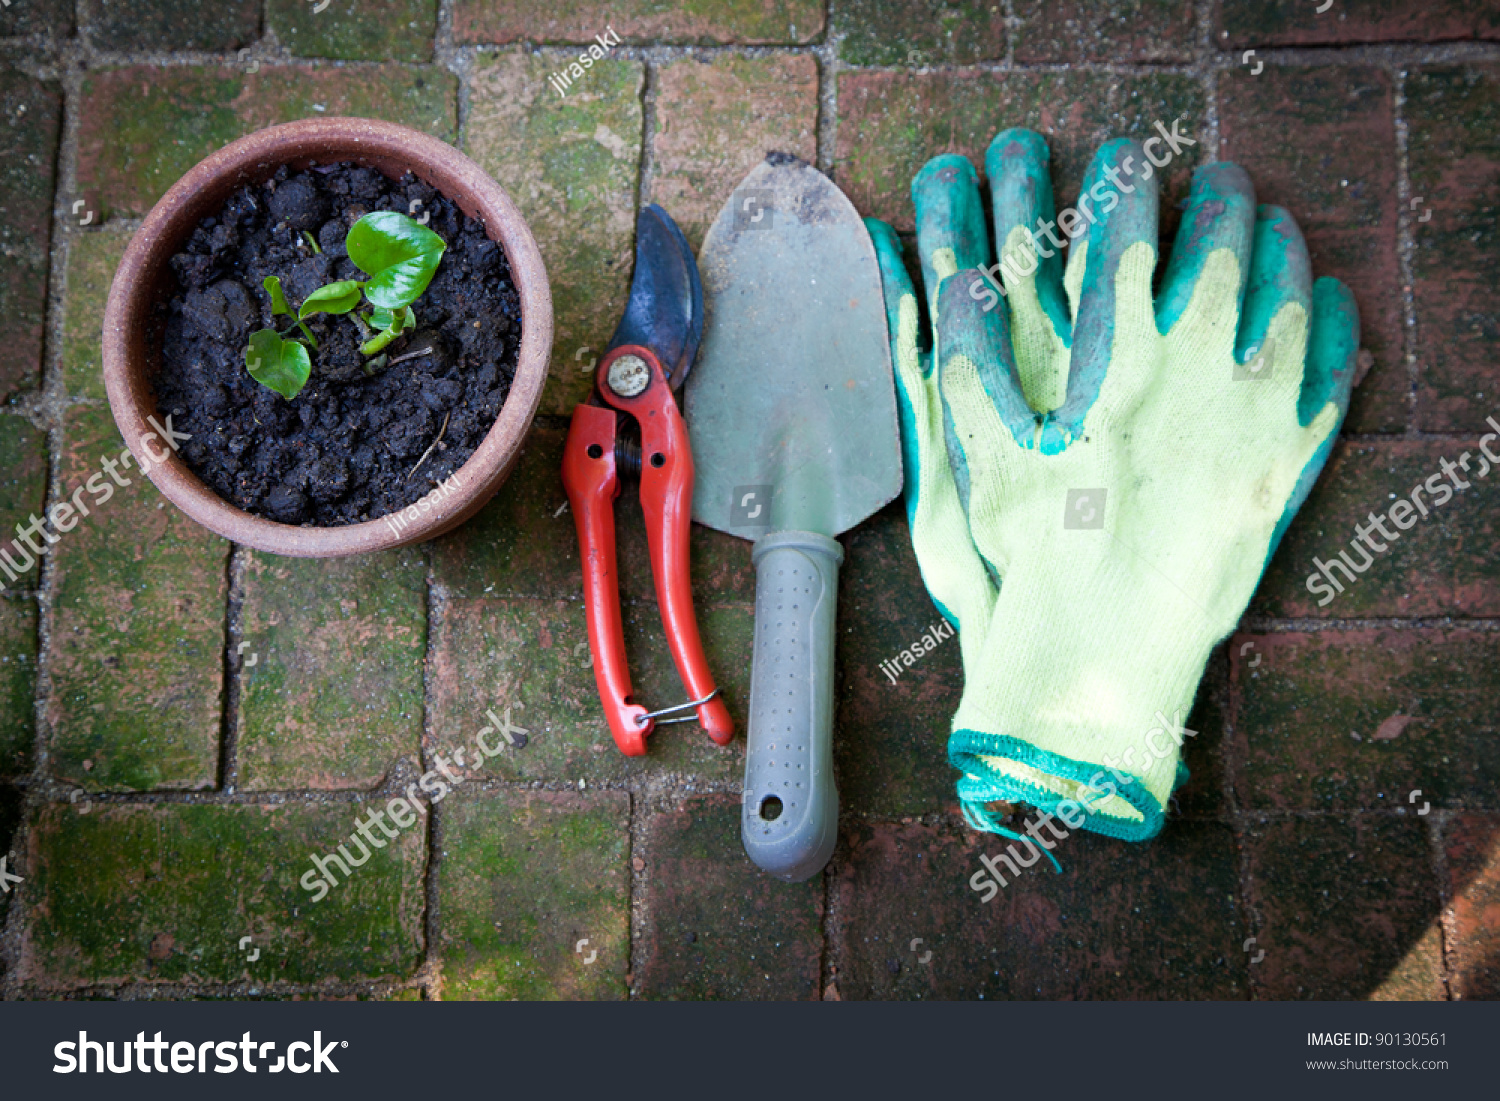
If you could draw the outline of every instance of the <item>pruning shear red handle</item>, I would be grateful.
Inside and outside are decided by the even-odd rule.
[[[689,544],[694,468],[687,430],[661,361],[649,347],[626,343],[610,350],[599,363],[595,381],[596,398],[605,404],[580,404],[574,411],[561,470],[580,539],[588,630],[597,683],[609,727],[620,750],[631,757],[646,754],[646,739],[658,722],[690,721],[660,717],[690,709],[715,743],[725,745],[733,738],[733,722],[708,669],[694,613],[689,573]],[[657,596],[671,654],[691,698],[688,703],[652,713],[634,701],[626,658],[619,598],[613,502],[622,490],[616,442],[621,414],[632,416],[640,427],[640,493]]]

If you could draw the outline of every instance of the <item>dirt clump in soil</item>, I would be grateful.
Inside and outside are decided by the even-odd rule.
[[[153,382],[159,411],[173,416],[175,430],[191,434],[179,452],[195,474],[227,501],[252,514],[288,524],[335,526],[379,518],[417,501],[467,460],[493,425],[513,380],[521,333],[519,300],[502,247],[487,238],[484,227],[411,173],[398,181],[352,163],[338,163],[295,172],[283,166],[270,181],[236,191],[218,215],[205,218],[171,262],[180,290],[158,309],[163,363]],[[349,316],[314,315],[305,321],[318,340],[308,384],[291,402],[251,378],[244,361],[251,332],[269,327],[287,331],[288,318],[273,317],[263,278],[276,275],[293,310],[314,290],[335,280],[368,278],[348,258],[343,239],[357,218],[374,211],[396,211],[421,220],[448,245],[429,287],[413,305],[418,326],[386,347],[387,366],[370,375],[358,347],[367,337]]]

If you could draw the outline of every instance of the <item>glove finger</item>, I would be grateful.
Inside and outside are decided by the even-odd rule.
[[[1247,173],[1236,164],[1222,162],[1196,169],[1184,214],[1175,240],[1156,307],[1157,330],[1163,334],[1170,333],[1198,296],[1195,312],[1218,330],[1223,318],[1237,319],[1244,302],[1256,225],[1256,207],[1253,186]],[[1228,248],[1238,264],[1238,279],[1229,283],[1203,276],[1212,256],[1219,250]]]
[[[902,243],[892,226],[880,220],[866,217],[863,221],[871,236],[880,270],[889,337],[892,345],[893,361],[899,362],[902,356],[918,357],[919,335],[916,325],[908,325],[904,330],[901,323],[901,302],[908,296],[915,300],[916,292],[905,264]],[[923,376],[930,374],[930,363],[919,365]]]
[[[1043,453],[1058,453],[1082,433],[1083,422],[1099,393],[1118,338],[1126,351],[1147,348],[1153,340],[1151,282],[1155,264],[1158,219],[1157,176],[1138,143],[1129,139],[1117,139],[1099,148],[1084,181],[1092,220],[1081,214],[1069,222],[1078,232],[1071,249],[1065,281],[1076,296],[1070,369],[1065,400],[1048,421],[1040,442]],[[1122,369],[1137,373],[1149,370],[1155,360],[1145,355],[1126,356]]]
[[[962,156],[949,154],[932,158],[918,173],[910,185],[916,212],[918,249],[929,306],[936,300],[937,289],[942,280],[958,269],[988,266],[990,254],[989,239],[975,171],[971,163]]]
[[[1280,207],[1263,205],[1257,211],[1245,298],[1235,349],[1235,363],[1243,367],[1236,375],[1260,379],[1282,360],[1268,336],[1273,320],[1290,304],[1300,305],[1307,320],[1312,318],[1312,287],[1311,264],[1303,235],[1289,212]]]
[[[1018,128],[1000,132],[990,144],[985,163],[990,186],[1000,271],[989,270],[991,280],[998,278],[1008,296],[1014,345],[1024,393],[1037,411],[1050,411],[1062,402],[1066,384],[1067,366],[1066,350],[1072,335],[1071,313],[1063,288],[1061,251],[1053,234],[1055,206],[1049,168],[1049,150],[1045,139],[1034,131]]]
[[[914,549],[924,581],[940,613],[959,630],[960,647],[967,660],[982,650],[996,595],[995,586],[973,546],[959,499],[942,431],[941,402],[931,370],[932,357],[919,354],[917,343],[919,315],[915,290],[904,265],[900,240],[889,224],[866,218],[880,266],[894,363],[903,455],[904,496]]]
[[[1312,326],[1298,407],[1299,424],[1308,425],[1330,401],[1337,407],[1340,422],[1348,410],[1357,369],[1360,329],[1358,306],[1350,289],[1338,279],[1323,276],[1312,287]]]
[[[1338,279],[1323,277],[1312,286],[1312,320],[1297,411],[1299,423],[1310,433],[1324,433],[1301,473],[1270,540],[1266,561],[1268,565],[1289,525],[1309,495],[1336,442],[1339,428],[1348,410],[1357,369],[1360,329],[1358,308],[1350,289]],[[1334,416],[1325,415],[1331,405]]]
[[[1033,447],[1038,416],[1026,401],[1014,356],[1006,311],[985,309],[966,291],[971,282],[983,274],[976,268],[958,271],[940,286],[937,301],[934,354],[941,366],[939,380],[946,401],[950,367],[957,359],[966,359],[976,374],[992,407],[1019,447]]]
[[[871,235],[879,266],[895,376],[902,444],[905,491],[909,516],[915,508],[920,479],[919,437],[930,430],[925,423],[931,372],[932,358],[919,353],[916,292],[904,263],[902,245],[894,229],[883,221],[867,217],[864,222]]]
[[[1038,418],[1025,399],[1011,348],[1006,310],[983,310],[966,291],[978,269],[954,273],[939,289],[935,348],[946,446],[960,500],[976,544],[997,577],[1004,577],[1004,554],[984,543],[985,534],[995,528],[995,492],[1003,487],[1002,464],[1015,447],[1034,448]]]

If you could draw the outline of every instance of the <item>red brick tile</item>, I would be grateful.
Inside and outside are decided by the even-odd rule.
[[[1015,0],[1017,22],[1015,56],[1017,62],[1190,62],[1198,40],[1196,5],[1188,0],[1130,0],[1105,6],[1078,0]]]
[[[1437,0],[1417,5],[1401,0],[1371,0],[1320,11],[1322,5],[1299,0],[1220,0],[1215,13],[1214,40],[1221,48],[1232,49],[1254,45],[1299,46],[1347,44],[1373,42],[1428,42],[1475,38],[1500,39],[1500,13],[1491,5],[1463,0]]]
[[[1423,200],[1410,215],[1415,238],[1414,283],[1420,378],[1417,394],[1417,425],[1424,430],[1436,432],[1489,432],[1485,417],[1500,419],[1500,375],[1493,352],[1500,339],[1500,116],[1500,66],[1447,66],[1416,70],[1405,84],[1412,196]]]
[[[843,998],[1124,999],[1149,998],[1245,998],[1247,990],[1242,924],[1237,912],[1237,864],[1231,831],[1219,824],[1178,822],[1149,843],[1134,844],[1082,833],[1051,842],[1064,871],[1058,876],[1043,858],[985,903],[969,881],[983,870],[980,855],[996,856],[1014,842],[993,834],[957,833],[922,825],[858,824],[849,829],[836,860],[831,924],[837,989]]]
[[[1238,163],[1251,174],[1259,202],[1282,205],[1292,212],[1307,239],[1315,277],[1334,276],[1351,286],[1360,309],[1362,347],[1374,353],[1374,366],[1354,394],[1348,421],[1349,430],[1360,432],[1399,432],[1406,424],[1408,387],[1400,314],[1401,289],[1396,250],[1396,163],[1392,85],[1388,74],[1373,68],[1339,66],[1335,68],[1268,68],[1258,75],[1239,69],[1219,77],[1221,132],[1220,158]]]
[[[1444,999],[1438,898],[1425,820],[1356,815],[1348,817],[1295,818],[1258,824],[1248,833],[1250,892],[1259,917],[1256,950],[1265,950],[1265,958],[1252,969],[1257,997],[1276,999]]]
[[[654,164],[648,201],[661,204],[683,229],[694,249],[740,179],[771,150],[791,153],[809,162],[815,161],[818,105],[818,73],[815,59],[807,55],[756,58],[718,57],[711,60],[688,59],[669,63],[659,70],[654,133],[652,137]]]
[[[819,992],[822,941],[823,877],[786,885],[767,877],[744,854],[740,834],[740,797],[717,795],[689,798],[679,808],[648,814],[645,823],[645,842],[637,854],[643,863],[645,932],[637,950],[641,968],[634,974],[633,991],[649,999],[817,999]]]
[[[1006,50],[1005,12],[998,0],[960,4],[942,0],[842,0],[833,6],[832,18],[841,60],[854,65],[903,65],[910,68],[938,64],[962,64],[1003,58]]]
[[[1500,613],[1500,521],[1494,503],[1500,492],[1500,470],[1478,477],[1477,450],[1430,439],[1366,444],[1338,443],[1313,492],[1288,530],[1250,607],[1259,615],[1332,617],[1453,615],[1488,616]],[[1394,544],[1373,533],[1386,552],[1360,554],[1350,549],[1357,524],[1369,529],[1369,514],[1384,513],[1418,486],[1428,514],[1403,533],[1386,518],[1384,526],[1401,537]],[[1374,560],[1353,585],[1331,570],[1345,590],[1329,600],[1326,592],[1306,588],[1316,560],[1326,563],[1344,552],[1359,566],[1369,554]],[[1440,464],[1444,458],[1454,465],[1456,477],[1470,488],[1454,491]],[[1452,497],[1441,504],[1426,483],[1434,479],[1449,486]],[[1468,476],[1456,466],[1466,451],[1470,455]]]
[[[1450,883],[1450,914],[1455,937],[1449,949],[1453,998],[1474,999],[1500,999],[1500,818],[1493,816],[1464,815],[1454,818],[1443,831]]]
[[[1491,632],[1408,628],[1237,635],[1231,649],[1235,667],[1234,728],[1245,764],[1240,773],[1242,803],[1258,808],[1284,810],[1377,809],[1413,813],[1425,803],[1440,809],[1500,809],[1494,778],[1500,771],[1500,745],[1493,716],[1500,713],[1500,636]],[[1248,655],[1238,653],[1244,642],[1252,646]]]
[[[507,748],[484,763],[480,775],[508,780],[610,782],[671,772],[680,778],[727,782],[743,773],[743,739],[718,747],[693,723],[662,726],[652,732],[645,757],[626,757],[617,749],[604,719],[592,667],[582,601],[470,599],[449,600],[434,628],[430,665],[432,749],[443,751],[473,742],[491,710],[526,731],[526,744]],[[752,612],[744,605],[699,609],[699,626],[709,664],[741,731],[748,698]],[[653,708],[674,705],[686,698],[670,656],[655,608],[625,607],[625,646],[636,699]]]
[[[909,182],[925,162],[942,153],[965,154],[982,174],[986,148],[995,134],[1009,127],[1028,126],[1045,135],[1052,149],[1054,188],[1060,203],[1072,202],[1097,146],[1115,136],[1144,135],[1159,120],[1182,119],[1181,132],[1191,136],[1201,131],[1205,114],[1201,85],[1191,77],[1174,75],[1128,76],[1077,71],[1009,75],[999,80],[992,73],[974,71],[915,74],[895,72],[845,72],[838,80],[839,115],[835,177],[862,213],[888,220],[903,232],[915,228]],[[1164,173],[1161,232],[1167,241],[1175,231],[1177,202],[1185,196],[1200,150],[1194,146]]]

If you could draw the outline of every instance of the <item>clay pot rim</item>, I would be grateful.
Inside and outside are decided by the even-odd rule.
[[[553,331],[552,303],[545,267],[529,227],[505,191],[471,159],[441,140],[404,126],[379,120],[337,117],[302,120],[257,131],[209,155],[177,181],[151,210],[126,247],[110,288],[104,319],[101,363],[113,418],[139,465],[143,454],[150,460],[146,474],[168,499],[196,522],[233,542],[269,552],[298,557],[329,557],[371,552],[424,541],[457,526],[483,506],[511,472],[539,406],[547,374]],[[395,175],[407,169],[485,224],[489,237],[503,247],[520,300],[522,333],[515,377],[502,409],[479,447],[454,474],[447,495],[432,492],[408,508],[374,520],[336,527],[306,527],[279,523],[249,514],[221,498],[194,475],[178,454],[147,438],[156,433],[147,418],[157,412],[148,377],[159,363],[159,351],[146,344],[150,316],[170,259],[203,217],[215,212],[236,188],[268,178],[283,164],[303,165],[353,160]],[[404,528],[393,521],[409,512],[413,516]],[[166,462],[154,462],[166,450]]]

